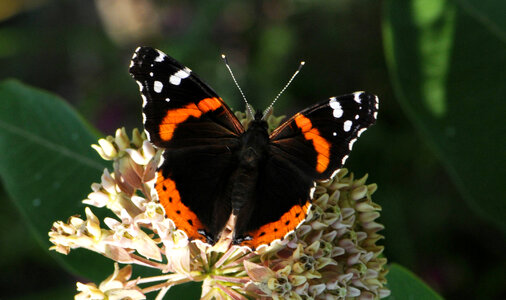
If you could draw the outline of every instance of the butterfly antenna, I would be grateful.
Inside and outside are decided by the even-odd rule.
[[[275,103],[278,99],[283,93],[291,83],[296,76],[300,71],[304,65],[306,63],[303,61],[301,61],[299,66],[295,73],[294,73],[290,79],[287,83],[277,95],[272,102],[265,111],[263,115],[262,119],[264,119],[272,108]]]
[[[252,116],[254,116],[254,114],[244,94],[235,77],[230,67],[227,59],[225,55],[223,54],[222,53],[222,58],[233,80],[244,100],[246,104],[246,106]]]

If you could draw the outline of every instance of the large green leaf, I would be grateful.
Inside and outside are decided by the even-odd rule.
[[[506,230],[506,204],[504,200],[504,178],[506,178],[506,123],[503,116],[506,111],[506,54],[506,45],[500,36],[488,26],[460,7],[457,2],[438,0],[391,0],[385,2],[385,15],[383,28],[386,57],[398,99],[408,115],[445,166],[464,198],[468,200],[474,209]],[[497,5],[506,11],[506,2],[499,0]]]
[[[92,129],[78,116],[76,112],[63,101],[54,95],[29,87],[17,81],[10,80],[0,83],[0,178],[10,196],[24,217],[24,221],[32,230],[43,248],[48,249],[51,245],[48,239],[48,232],[55,220],[65,220],[70,216],[79,213],[84,214],[82,201],[90,191],[90,183],[99,181],[101,173],[106,165],[90,147],[91,143],[96,143],[97,138]],[[113,262],[93,252],[84,250],[73,250],[67,257],[51,251],[51,254],[73,273],[99,283],[113,272]],[[200,291],[200,283],[191,283],[172,288],[166,297],[198,298]],[[158,275],[156,271],[136,267],[133,276]],[[67,287],[63,292],[62,298],[70,298],[76,291]],[[97,216],[103,215],[106,210],[94,209]]]
[[[415,275],[408,270],[401,266],[396,264],[392,264],[388,274],[387,273],[388,286],[391,291],[391,295],[387,299],[391,300],[404,299],[416,300],[420,299],[427,300],[440,300],[444,299],[435,292]]]
[[[23,221],[31,228],[37,239],[45,249],[49,249],[48,232],[55,220],[66,220],[69,216],[84,212],[82,201],[90,191],[90,183],[99,181],[104,165],[97,154],[90,148],[90,144],[96,141],[96,137],[88,127],[68,105],[56,96],[29,87],[16,81],[9,80],[0,83],[0,177],[10,197],[25,217]],[[104,257],[88,251],[74,251],[67,257],[52,251],[51,255],[64,263],[67,268],[77,274],[94,280],[103,279],[112,271],[112,263]]]
[[[504,41],[506,41],[506,29],[505,6],[504,1],[490,0],[457,0],[460,6],[464,9],[477,20],[489,29],[493,33],[497,35],[498,37]]]

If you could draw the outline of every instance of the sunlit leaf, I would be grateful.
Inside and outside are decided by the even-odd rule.
[[[476,212],[506,229],[506,204],[504,200],[504,192],[503,181],[506,176],[506,157],[504,151],[506,147],[506,122],[504,122],[506,83],[506,44],[492,31],[452,1],[428,0],[392,0],[385,2],[384,40],[386,56],[398,99],[411,119],[448,171],[463,197],[467,199]],[[506,11],[506,2],[501,2],[502,11]]]

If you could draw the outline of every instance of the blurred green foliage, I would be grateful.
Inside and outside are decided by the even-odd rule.
[[[132,50],[141,45],[156,46],[193,69],[235,109],[243,109],[244,105],[219,56],[225,52],[251,104],[259,108],[266,107],[302,60],[307,61],[303,71],[275,106],[275,113],[289,115],[319,100],[358,90],[366,90],[379,95],[381,103],[378,123],[364,134],[355,146],[347,167],[359,175],[369,172],[370,180],[380,185],[374,199],[383,206],[381,221],[385,226],[385,254],[389,260],[409,268],[446,299],[506,299],[505,281],[504,197],[506,124],[502,115],[505,111],[506,25],[503,16],[506,6],[502,1],[453,0],[405,1],[340,0],[326,1],[172,1],[119,1],[122,9],[104,5],[105,1],[37,1],[23,0],[13,6],[12,1],[0,2],[0,79],[15,78],[58,95],[69,102],[83,117],[105,134],[112,134],[117,127],[140,127],[140,99],[137,88],[127,71]],[[67,273],[56,263],[61,255],[47,252],[48,242],[42,237],[49,229],[33,221],[42,218],[34,206],[29,213],[20,213],[20,204],[8,184],[33,177],[37,170],[59,169],[58,164],[44,164],[44,158],[30,156],[30,147],[38,146],[28,144],[23,148],[26,161],[11,180],[2,173],[0,256],[2,298],[69,298],[76,280],[86,280]],[[42,127],[51,125],[54,117],[50,108],[35,116],[28,115],[14,102],[6,116],[6,97],[0,99],[0,130],[4,130],[7,122],[35,121]],[[80,201],[89,191],[89,186],[76,187],[66,182],[69,198],[77,207],[73,212],[54,211],[54,221],[83,211]],[[90,159],[97,159],[88,146],[94,136],[88,136],[69,146],[90,153]],[[65,188],[55,190],[50,186],[37,186],[41,191],[37,194],[29,180],[25,185],[35,195],[67,192]],[[100,170],[85,172],[90,184],[99,180]],[[106,274],[86,274],[96,280],[104,279],[112,270],[112,264],[106,264]],[[3,155],[10,152],[12,145],[0,140]],[[0,160],[5,171],[9,162]]]

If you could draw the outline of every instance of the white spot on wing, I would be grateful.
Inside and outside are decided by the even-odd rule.
[[[349,132],[353,123],[351,122],[353,121],[348,120],[344,122],[343,127],[343,128],[345,132]]]
[[[153,74],[155,73],[151,72],[148,74],[152,77],[155,75]]]
[[[146,122],[146,115],[143,111],[142,116],[143,120],[143,124],[147,123]],[[149,135],[148,138],[149,140]]]
[[[163,86],[162,82],[158,81],[154,81],[154,91],[158,93],[160,93],[162,91],[163,87]]]
[[[145,107],[147,104],[147,99],[145,95],[141,94],[141,97],[143,101],[142,107]]]
[[[358,120],[359,119],[359,115],[357,113],[355,116],[355,120]]]
[[[170,76],[169,81],[174,85],[179,85],[182,79],[184,79],[190,76],[191,71],[189,68],[185,67],[184,69],[180,70],[177,71],[177,72]]]
[[[132,61],[131,61],[129,66],[130,68],[134,66],[134,62]]]
[[[337,133],[335,132],[333,132],[333,136],[337,136]]]
[[[169,80],[171,84],[175,85],[179,85],[181,81],[181,78],[180,78],[176,76],[172,75],[173,76],[170,76]]]
[[[333,110],[333,116],[336,118],[341,118],[343,114],[343,111],[341,105],[334,96],[333,98],[330,98],[329,105]]]
[[[341,163],[342,163],[343,166],[348,158],[348,155],[345,155],[342,159]]]
[[[358,103],[361,103],[361,99],[360,96],[364,93],[362,92],[355,92],[354,95],[354,101]]]
[[[165,98],[166,103],[167,102],[170,102],[170,98]]]
[[[159,54],[155,59],[154,61],[157,62],[161,62],[165,59],[166,55],[162,52],[159,50],[157,50],[158,54]]]
[[[377,116],[378,112],[374,112],[373,116],[376,120],[377,118]]]

